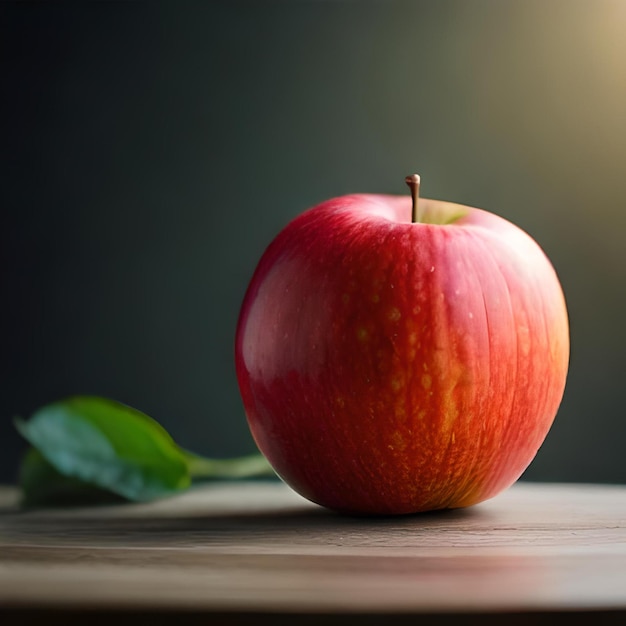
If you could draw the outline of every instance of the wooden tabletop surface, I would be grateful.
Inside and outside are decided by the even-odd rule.
[[[317,616],[373,621],[430,616],[431,620],[447,617],[495,619],[508,614],[510,624],[565,613],[571,616],[592,615],[594,625],[600,616],[626,625],[626,487],[519,483],[491,500],[468,509],[400,517],[364,518],[341,516],[307,502],[279,482],[218,483],[155,503],[59,510],[19,511],[15,489],[0,488],[0,624],[50,622],[50,616],[76,617],[78,624],[87,614],[93,620],[142,614],[179,624],[182,618],[200,623],[258,623],[260,617],[272,616],[271,623],[292,623],[295,615],[304,623]]]

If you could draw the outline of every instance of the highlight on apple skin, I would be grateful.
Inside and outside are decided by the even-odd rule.
[[[235,351],[237,378],[250,429],[259,448],[285,483],[310,500],[340,512],[366,514],[399,514],[469,506],[495,496],[515,482],[532,461],[552,425],[564,393],[569,359],[569,327],[564,295],[555,270],[537,243],[517,226],[485,210],[434,200],[418,199],[419,176],[406,178],[414,197],[355,194],[329,200],[297,216],[275,238],[261,258],[244,297],[237,328]]]

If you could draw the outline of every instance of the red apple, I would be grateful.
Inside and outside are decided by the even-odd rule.
[[[397,514],[472,505],[496,495],[516,481],[535,456],[555,418],[564,390],[569,360],[569,331],[565,300],[555,270],[537,243],[519,228],[499,216],[482,210],[436,200],[417,200],[418,176],[406,179],[413,189],[413,212],[410,198],[378,195],[351,195],[330,200],[299,215],[280,232],[261,258],[243,301],[236,336],[236,368],[243,403],[254,440],[281,478],[304,497],[332,509],[352,513]]]

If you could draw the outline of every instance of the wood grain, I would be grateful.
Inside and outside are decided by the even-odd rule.
[[[0,606],[5,612],[5,620],[23,618],[24,611],[133,611],[167,611],[160,615],[220,615],[222,619],[246,615],[440,615],[553,614],[557,612],[591,612],[619,617],[626,624],[626,488],[621,486],[559,485],[520,483],[490,501],[468,509],[403,517],[363,518],[341,516],[311,504],[278,482],[220,483],[155,503],[78,509],[20,512],[14,489],[0,489]]]

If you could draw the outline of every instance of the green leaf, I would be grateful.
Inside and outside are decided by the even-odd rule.
[[[50,505],[64,506],[73,505],[116,503],[126,501],[120,496],[75,478],[68,477],[61,474],[47,461],[39,451],[32,447],[26,452],[20,467],[19,483],[22,489],[22,497],[21,504],[25,507],[38,507]]]
[[[143,413],[113,400],[89,396],[76,396],[46,406],[39,410],[27,422],[17,418],[15,424],[18,430],[40,453],[45,460],[60,474],[112,492],[130,500],[145,501],[168,495],[187,488],[190,484],[189,466],[185,454],[159,424]],[[33,491],[34,478],[23,483],[26,499]]]

